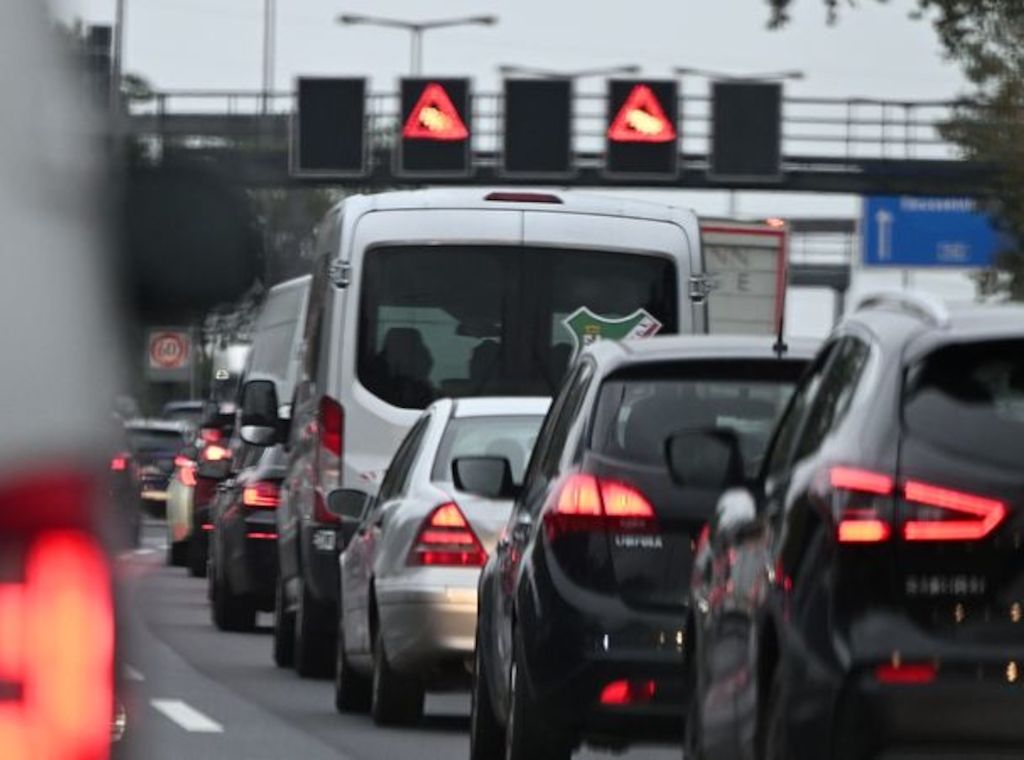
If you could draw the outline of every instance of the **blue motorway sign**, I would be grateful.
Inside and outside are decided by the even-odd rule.
[[[991,217],[978,209],[976,202],[971,198],[954,197],[876,196],[865,198],[863,206],[862,235],[863,263],[867,266],[910,268],[923,267],[986,267],[991,265],[1000,248],[1001,235],[993,226]]]

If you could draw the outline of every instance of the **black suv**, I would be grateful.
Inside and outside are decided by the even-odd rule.
[[[566,758],[582,742],[618,748],[634,742],[681,738],[682,719],[690,694],[688,588],[695,544],[721,492],[679,484],[670,472],[666,456],[670,437],[720,435],[744,451],[753,476],[774,426],[816,348],[809,345],[773,349],[770,339],[688,336],[622,343],[600,342],[585,351],[572,370],[544,423],[511,518],[481,575],[470,751],[475,760],[505,755],[512,760]],[[688,451],[699,462],[699,445]]]
[[[721,499],[708,538],[699,548],[692,584],[697,618],[698,693],[690,726],[691,756],[800,760],[856,760],[879,757],[1020,757],[1024,752],[1024,628],[1024,522],[1020,509],[1024,499],[1024,309],[987,307],[953,312],[924,296],[902,293],[871,296],[834,333],[799,388],[776,433],[755,492],[731,491]]]

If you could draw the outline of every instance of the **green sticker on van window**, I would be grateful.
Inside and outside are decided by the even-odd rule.
[[[623,318],[604,317],[592,311],[587,307],[580,307],[561,322],[572,336],[575,345],[574,356],[584,348],[601,339],[621,340],[649,338],[657,334],[663,326],[654,316],[642,308]]]

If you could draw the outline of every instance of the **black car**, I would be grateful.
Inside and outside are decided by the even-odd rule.
[[[506,745],[509,759],[567,758],[581,742],[616,747],[647,740],[679,739],[690,692],[690,616],[688,590],[694,547],[715,506],[717,493],[676,484],[667,464],[667,440],[679,432],[738,440],[753,473],[777,419],[814,351],[810,345],[772,348],[771,339],[700,337],[659,338],[625,343],[600,342],[584,352],[571,371],[544,424],[510,521],[481,575],[470,752],[474,760],[499,756]]]
[[[185,443],[186,427],[181,423],[158,420],[136,419],[125,422],[125,431],[139,489],[138,495],[144,509],[152,515],[162,516],[166,510],[167,490],[175,468],[174,459]]]
[[[286,473],[287,456],[281,447],[261,448],[242,446],[240,470],[231,478],[223,482],[210,508],[210,518],[213,528],[209,533],[209,555],[208,578],[213,623],[222,630],[248,630],[254,628],[257,611],[270,611],[274,609],[277,574],[277,532],[275,511],[280,504],[280,486]]]
[[[871,296],[831,337],[798,390],[777,431],[756,489],[723,497],[692,582],[698,610],[697,649],[699,695],[690,725],[693,756],[766,760],[860,760],[879,757],[1024,757],[1024,690],[1019,669],[1024,662],[1024,513],[1024,472],[1024,310],[1001,306],[952,312],[924,297],[907,294]]]

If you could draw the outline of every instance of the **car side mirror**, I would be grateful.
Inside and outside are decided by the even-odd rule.
[[[732,488],[723,493],[716,504],[713,533],[715,540],[730,542],[748,533],[757,526],[757,510],[755,498],[751,492],[744,488]]]
[[[374,497],[364,492],[354,489],[335,489],[328,494],[327,501],[327,508],[328,512],[338,517],[341,523],[342,544],[343,549],[355,534],[363,519],[374,501]]]
[[[280,424],[276,384],[269,380],[252,380],[245,383],[241,395],[241,416],[240,437],[247,443],[262,447],[272,446],[280,440]]]
[[[719,428],[680,430],[666,441],[666,456],[672,480],[679,486],[698,489],[723,491],[732,487],[742,485],[744,481],[744,466],[738,438],[733,431]]]
[[[456,488],[462,492],[491,499],[515,499],[520,490],[514,481],[510,463],[507,458],[495,456],[472,456],[458,458],[453,461],[452,466],[453,481]]]

